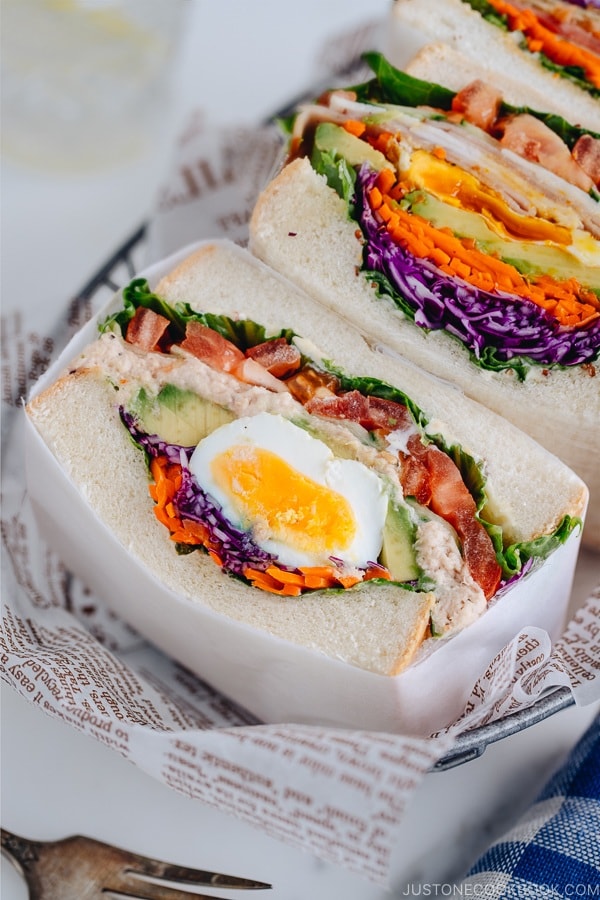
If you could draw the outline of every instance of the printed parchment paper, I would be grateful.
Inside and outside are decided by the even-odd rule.
[[[240,817],[273,836],[385,885],[405,806],[427,770],[451,749],[456,734],[532,704],[547,688],[568,686],[581,705],[600,699],[600,593],[597,589],[576,613],[562,638],[553,646],[543,629],[530,629],[516,636],[480,676],[462,717],[449,732],[426,738],[295,725],[266,726],[140,638],[64,567],[40,538],[24,486],[21,401],[55,353],[106,299],[107,287],[72,301],[55,329],[38,318],[11,314],[2,320],[3,424],[2,538],[3,602],[0,665],[3,679],[33,704],[111,747],[152,776],[188,796]],[[156,216],[147,233],[110,272],[111,280],[123,285],[137,269],[187,243],[206,237],[228,237],[243,245],[253,200],[276,164],[281,143],[273,127],[217,129],[193,114],[176,150],[171,177],[158,198]],[[245,164],[238,165],[241,145]]]

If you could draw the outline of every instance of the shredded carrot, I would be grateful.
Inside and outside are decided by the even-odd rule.
[[[275,565],[270,565],[265,572],[249,568],[245,570],[244,574],[254,585],[270,592],[284,595],[297,596],[306,590],[323,589],[335,587],[349,588],[365,580],[377,578],[391,579],[390,573],[384,567],[377,565],[370,567],[363,573],[359,575],[345,575],[332,566],[301,566],[292,572],[281,569]]]
[[[373,565],[366,570],[363,580],[380,579],[391,580],[391,574],[387,569],[380,565]]]
[[[300,585],[287,583],[266,572],[247,568],[243,573],[253,585],[268,592],[286,596],[298,596],[302,593]]]
[[[359,120],[346,120],[343,124],[343,126],[349,133],[359,137],[365,132],[366,128],[365,123]]]
[[[304,582],[307,589],[323,589],[328,588],[332,586],[331,580],[329,578],[313,575],[306,575],[304,578]]]
[[[379,190],[386,194],[393,188],[396,183],[396,176],[393,170],[389,168],[384,168],[379,172],[378,179]]]
[[[373,187],[370,191],[369,195],[369,199],[371,206],[374,210],[379,208],[383,201],[383,197],[381,192],[378,187]]]
[[[369,204],[372,196],[377,205],[372,207],[376,216],[397,243],[416,257],[429,259],[443,272],[458,277],[482,290],[488,291],[501,290],[531,301],[547,311],[564,327],[582,327],[600,317],[600,301],[594,292],[585,287],[575,278],[558,281],[549,275],[527,278],[511,264],[477,249],[473,240],[456,237],[449,228],[437,228],[423,217],[403,209],[392,197],[397,185],[390,186],[390,169],[378,174],[375,185],[368,194]]]
[[[213,561],[219,568],[223,568],[223,562],[220,556],[213,550],[209,549],[208,551],[209,555]]]
[[[361,579],[357,577],[353,576],[339,576],[337,580],[339,581],[340,585],[347,589],[355,585],[361,581]]]
[[[386,155],[390,142],[396,139],[391,132],[385,131],[378,132],[372,131],[367,131],[366,138],[369,144],[375,149]]]
[[[511,31],[521,31],[525,36],[529,49],[533,52],[541,51],[551,60],[561,66],[572,66],[581,67],[584,71],[587,79],[596,87],[600,88],[600,60],[594,52],[562,37],[541,23],[535,13],[530,9],[519,9],[505,0],[489,0],[492,6],[501,14],[506,16],[508,26]]]
[[[326,578],[331,578],[334,571],[333,567],[329,566],[302,566],[298,568],[300,572],[305,575],[311,575],[318,576]]]
[[[177,514],[172,501],[181,484],[181,466],[170,462],[166,457],[156,457],[151,461],[150,468],[154,483],[149,485],[149,494],[155,502],[154,512],[157,519],[170,530],[172,541],[179,543],[208,546],[209,542],[208,530],[202,524],[187,520],[182,520]]]
[[[178,516],[173,501],[174,497],[182,482],[182,470],[179,464],[169,462],[168,458],[159,456],[151,460],[150,471],[155,483],[149,485],[149,494],[155,502],[154,512],[157,518],[170,532],[170,537],[174,542],[205,547],[209,555],[216,565],[222,568],[224,563],[219,554],[219,548],[212,545],[208,528],[201,523]],[[292,572],[272,564],[264,571],[247,567],[243,573],[253,586],[269,592],[285,596],[298,596],[304,591],[338,586],[349,587],[361,581],[360,577],[344,577],[332,566],[314,566],[300,567]],[[368,569],[364,575],[365,579],[375,577],[386,577],[386,570],[377,565],[374,570]]]
[[[267,568],[266,573],[272,577],[282,582],[301,586],[305,583],[302,575],[285,570],[280,569],[276,566],[271,566]]]

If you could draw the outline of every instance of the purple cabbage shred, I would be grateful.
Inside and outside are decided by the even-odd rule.
[[[592,361],[600,348],[600,318],[583,328],[571,329],[562,327],[537,305],[507,292],[487,292],[445,274],[429,261],[415,257],[398,245],[384,227],[378,223],[367,199],[367,193],[377,179],[377,173],[364,164],[358,173],[356,202],[359,222],[367,240],[364,261],[364,268],[385,275],[414,311],[414,323],[421,328],[436,330],[443,329],[456,337],[479,359],[489,347],[495,348],[496,359],[506,362],[522,356],[541,365],[573,366]]]
[[[166,456],[170,462],[180,464],[182,468],[182,483],[172,502],[179,516],[198,522],[208,528],[211,539],[219,546],[219,554],[222,561],[224,570],[234,575],[243,577],[245,568],[249,567],[263,571],[270,565],[276,562],[276,558],[259,547],[252,539],[250,534],[235,528],[223,514],[220,505],[198,485],[188,467],[188,460],[195,447],[185,447],[167,443],[156,435],[149,435],[139,429],[133,416],[122,407],[119,410],[122,421],[134,440],[151,457]]]

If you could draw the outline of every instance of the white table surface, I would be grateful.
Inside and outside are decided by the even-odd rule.
[[[599,707],[570,708],[535,726],[489,747],[481,758],[450,771],[427,775],[407,811],[392,868],[394,886],[391,894],[361,878],[266,836],[255,828],[183,796],[152,779],[111,750],[42,712],[8,688],[2,687],[1,824],[15,832],[45,840],[80,832],[178,863],[210,868],[273,882],[272,900],[375,900],[406,895],[406,885],[435,885],[457,876],[534,797],[546,779],[588,725]],[[369,19],[384,17],[388,0],[278,0],[264,0],[251,4],[238,0],[187,0],[190,16],[179,60],[177,99],[158,145],[143,160],[106,171],[73,176],[22,168],[4,159],[2,167],[2,312],[25,306],[28,297],[44,295],[49,315],[59,315],[68,300],[150,213],[168,162],[170,142],[191,107],[198,106],[224,125],[239,120],[253,123],[299,93],[310,81],[315,57],[327,36]],[[26,898],[26,888],[11,867],[2,862],[2,900]],[[586,554],[576,585],[581,596],[597,576],[598,558]],[[215,896],[244,897],[240,891],[214,892]]]

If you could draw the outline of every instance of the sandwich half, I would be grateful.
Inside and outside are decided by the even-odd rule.
[[[451,384],[508,419],[559,456],[590,485],[592,500],[583,541],[600,548],[600,382],[597,371],[600,348],[600,140],[597,134],[570,124],[556,115],[505,103],[499,91],[479,79],[458,91],[399,72],[379,54],[366,55],[375,73],[370,82],[326,94],[314,103],[303,106],[287,123],[290,150],[285,165],[260,195],[250,222],[250,248],[256,255],[388,349]]]
[[[391,9],[386,52],[392,62],[404,69],[417,46],[425,43],[442,42],[484,68],[495,83],[517,82],[522,85],[523,101],[529,104],[530,91],[545,98],[542,108],[558,113],[569,120],[594,130],[600,130],[600,9],[559,0],[427,0],[394,0]]]
[[[543,567],[580,529],[587,502],[587,487],[568,468],[503,419],[415,369],[373,349],[358,332],[240,249],[227,243],[204,244],[153,285],[144,278],[134,280],[99,323],[99,332],[56,379],[29,399],[26,416],[81,497],[130,558],[190,605],[368,672],[388,676],[407,670],[424,643],[436,644],[462,632]],[[74,558],[88,546],[89,535],[71,536]],[[60,530],[65,511],[48,502]],[[164,631],[173,610],[165,603]]]

